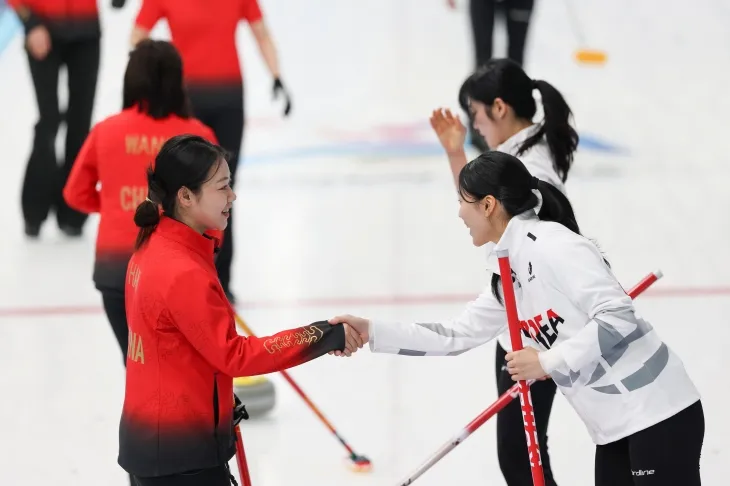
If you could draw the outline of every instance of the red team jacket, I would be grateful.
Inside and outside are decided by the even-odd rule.
[[[125,293],[129,333],[129,345],[126,372],[126,390],[120,428],[119,464],[127,471],[141,477],[166,475],[221,465],[234,455],[232,377],[266,374],[299,365],[333,350],[342,350],[345,346],[343,326],[320,322],[261,338],[243,337],[236,332],[233,311],[219,283],[213,259],[213,241],[180,222],[164,216],[147,243],[131,257],[127,275]]]
[[[257,0],[185,0],[143,0],[135,22],[136,25],[149,31],[162,19],[166,19],[171,35],[172,42],[179,51],[183,62],[186,80],[189,86],[219,84],[240,85],[242,81],[242,73],[236,43],[236,29],[241,20],[252,24],[262,19],[262,13]]]
[[[75,39],[86,37],[96,37],[100,36],[99,14],[96,0],[7,0],[8,5],[14,9],[23,23],[27,32],[34,27],[40,24],[45,25],[53,37]]]
[[[196,134],[212,142],[218,143],[212,130],[195,119],[185,119],[173,116],[158,121],[132,107],[104,120],[93,127],[79,153],[62,194],[70,207],[85,213],[101,213],[97,236],[94,281],[99,290],[108,289],[123,290],[126,270],[139,229],[133,221],[135,209],[148,195],[146,171],[167,139],[182,133]],[[213,236],[220,238],[223,232],[212,232]],[[101,182],[101,189],[96,188]]]

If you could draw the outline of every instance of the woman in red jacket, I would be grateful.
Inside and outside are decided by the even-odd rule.
[[[216,241],[205,234],[210,229],[225,230],[235,195],[230,185],[230,173],[224,151],[200,137],[182,134],[167,141],[157,155],[154,169],[147,169],[149,196],[137,208],[134,221],[141,228],[127,272],[126,287],[126,307],[130,333],[125,397],[120,427],[119,464],[136,478],[139,485],[198,485],[216,486],[229,484],[228,462],[234,453],[232,377],[271,373],[298,365],[334,350],[344,350],[348,355],[362,346],[362,340],[350,327],[319,322],[260,338],[240,336],[236,331],[233,310],[219,282],[213,259]]]
[[[148,40],[139,44],[130,55],[124,78],[122,111],[102,121],[94,126],[80,151],[63,192],[67,205],[83,213],[100,213],[93,278],[97,289],[101,292],[104,307],[122,352],[125,364],[128,345],[128,334],[124,303],[124,284],[127,265],[133,251],[138,230],[133,221],[134,211],[147,195],[147,184],[145,171],[165,141],[172,136],[184,133],[196,134],[216,143],[216,138],[210,129],[191,116],[183,83],[182,62],[175,48],[169,42]]]
[[[212,128],[221,146],[230,153],[231,183],[234,187],[244,128],[244,82],[236,42],[236,31],[241,20],[248,23],[264,60],[273,78],[273,95],[283,94],[287,100],[284,114],[288,116],[291,106],[288,94],[283,85],[275,46],[264,19],[257,0],[217,0],[195,1],[167,0],[142,0],[131,37],[132,45],[147,37],[155,25],[161,20],[166,20],[173,42],[179,50],[184,61],[186,82],[195,116]],[[229,298],[234,301],[230,286],[234,239],[232,219],[230,219],[222,243],[221,250],[216,263],[220,280]]]

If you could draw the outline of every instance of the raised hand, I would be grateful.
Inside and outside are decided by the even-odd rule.
[[[449,109],[438,109],[433,111],[430,119],[430,123],[440,142],[447,154],[453,154],[463,151],[467,132],[465,127],[461,122],[458,117],[453,115]]]

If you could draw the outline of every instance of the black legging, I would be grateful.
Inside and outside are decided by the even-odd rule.
[[[105,290],[101,290],[103,306],[108,320],[111,326],[121,351],[124,365],[126,366],[126,362],[128,347],[128,325],[126,315],[124,291],[120,290]]]
[[[123,290],[104,289],[100,291],[102,296],[103,306],[108,320],[111,326],[121,351],[123,362],[126,368],[126,361],[128,349],[128,325],[126,317],[125,299]],[[136,486],[133,476],[129,474],[129,485]]]
[[[501,471],[508,486],[533,486],[520,400],[516,398],[497,415],[497,445],[498,457]],[[546,486],[555,486],[557,482],[553,478],[547,444],[547,428],[556,391],[556,385],[552,380],[536,381],[530,388],[530,391],[538,435],[544,477]],[[497,343],[495,366],[499,395],[503,394],[515,384],[506,368],[506,351]]]
[[[231,486],[235,480],[226,464],[217,467],[193,471],[167,476],[148,478],[135,477],[136,482],[136,486]]]
[[[663,486],[667,485],[700,486],[700,456],[704,438],[705,424],[702,403],[699,401],[675,415],[655,425],[612,443],[597,446],[595,456],[595,486]]]
[[[231,185],[233,186],[238,165],[244,130],[244,106],[243,87],[239,85],[222,87],[189,87],[189,94],[195,117],[213,130],[220,146],[230,153],[229,167],[231,172]],[[220,282],[225,292],[230,293],[231,268],[233,257],[233,211],[231,211],[221,247],[216,259],[216,266]]]
[[[59,226],[80,230],[88,216],[72,209],[64,201],[62,191],[76,157],[89,133],[97,83],[100,54],[100,39],[96,38],[67,41],[52,38],[52,48],[45,59],[38,61],[28,53],[29,65],[35,91],[39,114],[39,119],[36,125],[32,151],[28,162],[22,189],[21,201],[25,222],[31,225],[40,225],[47,217],[51,209],[55,209]],[[68,82],[68,105],[65,116],[66,133],[65,158],[63,165],[59,167],[56,156],[55,142],[61,119],[58,96],[59,71],[62,65],[66,65]]]
[[[498,8],[506,19],[508,39],[508,57],[519,64],[523,65],[526,41],[534,0],[470,0],[470,13],[475,51],[476,65],[480,66],[493,57],[493,32],[495,17],[495,12]]]

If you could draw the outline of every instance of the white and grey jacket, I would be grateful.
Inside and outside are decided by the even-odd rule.
[[[556,223],[541,221],[532,209],[512,219],[493,251],[508,249],[524,345],[531,344],[540,350],[539,358],[544,371],[549,374],[584,422],[594,442],[598,444],[613,442],[662,421],[697,401],[699,394],[680,360],[661,339],[649,323],[637,314],[632,301],[618,282],[596,246],[589,240]],[[507,329],[506,312],[488,287],[453,320],[441,323],[393,323],[370,320],[370,350],[377,352],[416,356],[435,355],[458,355],[492,340]]]

